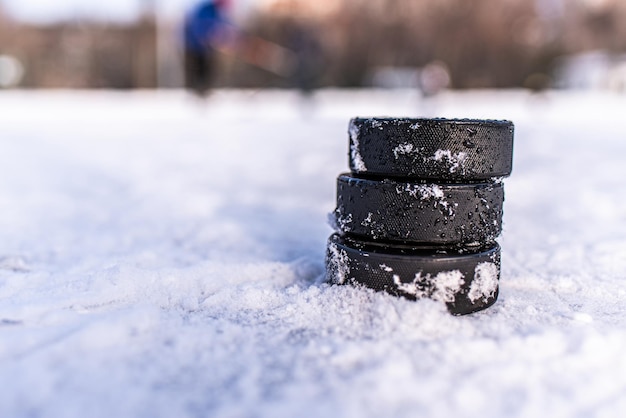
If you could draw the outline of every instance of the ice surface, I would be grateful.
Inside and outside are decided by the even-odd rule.
[[[204,107],[179,93],[0,92],[0,232],[0,417],[280,417],[621,416],[626,408],[626,191],[624,166],[626,98],[612,95],[551,94],[539,98],[520,92],[474,92],[447,94],[424,102],[411,92],[325,91],[308,107],[289,92],[216,91]],[[465,317],[451,317],[442,304],[427,300],[413,302],[366,290],[320,283],[329,228],[325,217],[334,207],[336,175],[347,170],[345,129],[354,115],[427,116],[512,119],[516,124],[514,171],[506,183],[500,300],[489,310]]]

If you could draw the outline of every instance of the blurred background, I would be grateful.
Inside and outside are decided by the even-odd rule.
[[[548,88],[604,89],[623,91],[626,87],[626,26],[621,24],[626,18],[626,2],[617,0],[438,0],[231,0],[222,2],[222,11],[232,30],[227,40],[216,47],[216,63],[211,82],[212,87],[261,88],[281,88],[296,87],[306,90],[327,86],[345,87],[414,88],[429,96],[442,89],[525,88],[537,91]],[[157,88],[179,88],[185,85],[183,29],[186,15],[196,2],[189,0],[110,0],[106,2],[17,0],[0,0],[0,88],[152,89]]]

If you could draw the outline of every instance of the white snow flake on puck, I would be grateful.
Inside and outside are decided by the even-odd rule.
[[[438,149],[432,158],[433,160],[438,162],[445,161],[448,163],[450,173],[454,173],[460,170],[463,170],[465,161],[467,158],[467,153],[463,152],[459,152],[454,154],[449,150],[444,150]]]
[[[350,268],[348,263],[349,259],[348,254],[333,243],[328,244],[329,254],[329,270],[331,274],[330,281],[336,284],[343,284],[347,280],[350,273]]]
[[[395,159],[398,159],[400,155],[409,155],[413,153],[417,154],[418,153],[418,149],[411,143],[404,143],[397,145],[393,150],[393,151]]]
[[[462,285],[465,283],[463,274],[458,270],[451,271],[438,273],[433,279],[434,287],[431,297],[434,300],[448,303],[449,302],[453,302],[456,294],[460,291]]]
[[[350,148],[351,157],[357,171],[362,172],[368,171],[367,170],[365,163],[360,153],[359,148],[359,127],[352,122],[349,129],[349,133],[351,141]]]
[[[479,299],[486,300],[494,296],[498,286],[498,268],[495,263],[487,262],[483,262],[476,266],[473,280],[471,284],[469,294],[468,292],[468,297],[471,302],[475,302]]]
[[[422,272],[418,272],[412,282],[403,283],[398,275],[393,275],[394,284],[402,291],[408,294],[413,295],[417,298],[428,297],[436,301],[447,303],[454,301],[456,294],[460,291],[461,287],[464,283],[464,275],[458,270],[440,272],[433,277],[429,273],[422,277]]]

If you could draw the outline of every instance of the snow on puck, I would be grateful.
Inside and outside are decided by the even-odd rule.
[[[476,245],[493,241],[501,232],[504,191],[502,182],[485,182],[470,184],[426,184],[388,179],[380,180],[359,177],[349,174],[341,174],[337,180],[337,206],[334,213],[333,225],[337,231],[370,239],[397,242]]]
[[[449,311],[456,315],[469,314],[486,308],[494,304],[498,296],[500,271],[500,246],[496,243],[471,251],[428,246],[387,245],[359,240],[334,233],[329,239],[326,260],[328,279],[332,284],[345,284],[360,285],[376,290],[411,299],[429,298],[446,304]]]
[[[510,175],[512,168],[513,141],[514,127],[512,122],[508,121],[461,119],[393,118],[355,118],[350,121],[349,130],[350,143],[349,162],[351,171],[356,174],[389,177],[405,177],[443,181],[466,181],[483,180]]]

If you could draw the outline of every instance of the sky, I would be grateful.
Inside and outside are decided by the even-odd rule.
[[[38,23],[45,23],[78,18],[87,18],[103,20],[124,21],[132,21],[141,13],[142,9],[157,7],[162,14],[169,15],[179,14],[199,0],[112,0],[100,1],[78,0],[0,0],[0,6],[11,16],[19,20]],[[236,0],[237,9],[244,8],[259,0]]]

